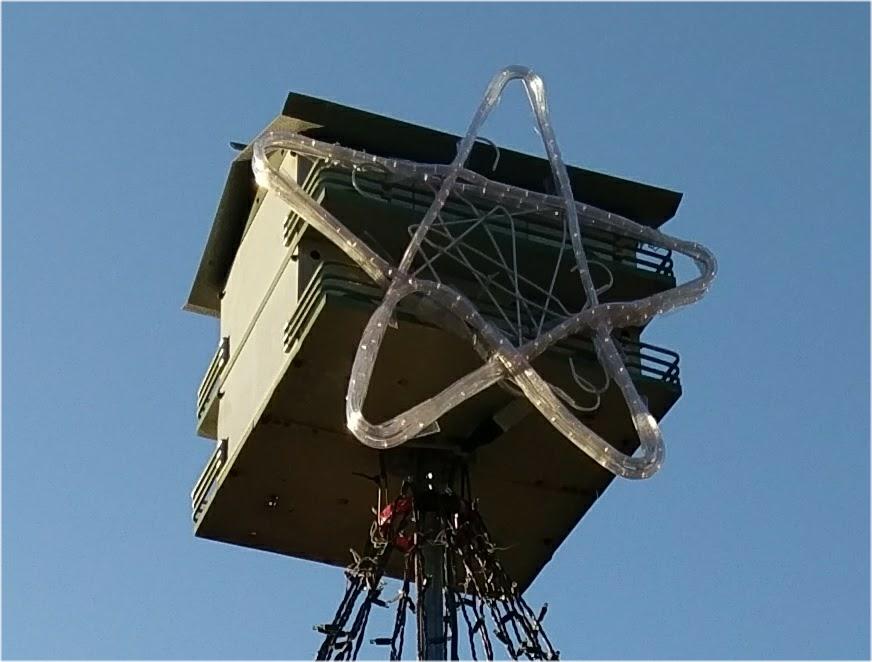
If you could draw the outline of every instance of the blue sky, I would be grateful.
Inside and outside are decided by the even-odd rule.
[[[318,644],[312,625],[329,619],[344,587],[339,569],[192,538],[187,494],[212,448],[194,434],[194,392],[217,341],[216,321],[181,312],[233,153],[227,140],[247,140],[280,111],[287,91],[294,90],[454,132],[463,132],[491,75],[506,64],[528,64],[546,78],[558,140],[569,163],[684,191],[685,197],[670,232],[702,242],[717,252],[722,270],[709,299],[650,325],[648,340],[680,351],[685,395],[664,421],[668,464],[649,482],[617,482],[583,521],[530,589],[531,602],[550,601],[549,632],[567,658],[869,658],[869,6],[861,4],[257,5],[5,4],[3,11],[3,239],[2,654],[14,658],[311,658]],[[483,135],[517,149],[540,153],[519,88],[510,90]]]

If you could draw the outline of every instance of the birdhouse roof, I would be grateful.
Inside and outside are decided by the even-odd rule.
[[[382,156],[389,156],[429,163],[449,163],[455,156],[459,136],[387,117],[307,95],[292,92],[288,96],[282,111],[262,132],[275,130],[298,132],[322,141],[334,143]],[[257,191],[251,167],[252,150],[250,142],[232,161],[207,242],[184,310],[218,316],[220,308],[220,295],[245,229],[246,221]],[[674,216],[682,197],[681,193],[581,168],[570,166],[568,170],[575,198],[581,202],[624,216],[641,224],[657,228]],[[546,159],[500,147],[498,165],[493,169],[495,153],[492,146],[476,143],[466,166],[492,179],[536,191],[551,192],[551,169]]]

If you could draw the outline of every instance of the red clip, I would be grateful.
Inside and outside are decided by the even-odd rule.
[[[404,553],[410,552],[414,547],[414,534],[404,534],[400,533],[395,536],[393,543],[395,547],[396,547]]]
[[[411,496],[402,496],[386,506],[378,515],[377,522],[379,532],[384,539],[389,540],[399,549],[405,553],[409,552],[414,546],[413,536],[408,534],[396,533],[392,530],[396,523],[395,519],[399,519],[413,510],[413,500]]]
[[[379,527],[391,524],[395,515],[402,515],[411,512],[413,504],[412,497],[399,497],[393,502],[389,504],[379,513],[378,520]]]

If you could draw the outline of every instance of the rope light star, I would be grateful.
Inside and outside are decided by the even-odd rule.
[[[550,120],[543,80],[528,68],[513,65],[500,71],[491,81],[451,164],[430,164],[377,156],[287,132],[266,132],[253,144],[253,168],[257,183],[275,193],[297,213],[354,261],[385,293],[364,329],[353,364],[346,399],[347,426],[359,441],[375,449],[394,448],[432,429],[445,413],[494,384],[502,384],[523,395],[560,432],[595,461],[616,475],[637,479],[650,477],[663,465],[664,447],[658,424],[635,387],[612,332],[617,329],[643,326],[657,316],[695,302],[705,294],[716,274],[716,257],[701,244],[678,239],[620,216],[576,201]],[[469,339],[483,364],[438,393],[381,424],[368,421],[362,411],[382,342],[399,304],[415,294],[440,314],[445,324]],[[268,155],[281,148],[362,173],[377,171],[394,180],[415,183],[433,190],[432,202],[420,222],[411,228],[411,237],[400,259],[393,263],[308,195],[299,184],[269,163]],[[524,87],[541,136],[558,193],[550,195],[494,181],[464,167],[484,122],[511,80],[519,80]],[[579,420],[575,411],[585,411],[562,390],[546,381],[530,362],[560,341],[580,332],[589,332],[608,383],[613,381],[622,393],[641,444],[634,456],[621,452]],[[671,289],[634,300],[600,303],[599,296],[605,288],[595,285],[592,268],[603,265],[587,258],[582,241],[585,232],[606,231],[689,257],[700,275]],[[550,283],[537,284],[522,275],[516,252],[516,225],[523,215],[551,216],[561,227],[586,304],[578,311],[569,310],[554,292],[564,250],[559,251]],[[467,291],[439,277],[439,262],[449,260],[466,269],[485,299],[496,305],[494,314],[484,315]],[[466,240],[470,232],[485,230],[498,218],[509,229],[512,251],[504,251],[497,241],[489,256]],[[487,201],[492,207],[485,215],[475,210],[464,222],[445,218],[449,199]],[[590,393],[603,392],[574,374],[576,383]],[[493,274],[481,266],[492,263]]]

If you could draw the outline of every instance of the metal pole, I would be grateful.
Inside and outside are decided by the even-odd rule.
[[[429,538],[423,545],[419,559],[422,564],[421,574],[424,581],[423,594],[420,601],[422,616],[420,624],[423,630],[423,660],[447,660],[447,652],[445,630],[444,597],[444,576],[445,550],[442,545],[434,544]],[[441,525],[438,515],[434,513],[426,513],[423,524],[426,531],[437,531]]]
[[[418,524],[418,543],[420,552],[416,558],[416,575],[418,591],[418,657],[424,660],[447,660],[447,642],[445,605],[444,601],[446,553],[444,544],[434,543],[434,539],[444,527],[442,519],[443,499],[446,489],[451,483],[451,458],[443,452],[420,449],[416,451],[417,461],[415,486],[416,496],[416,506],[421,520]]]

